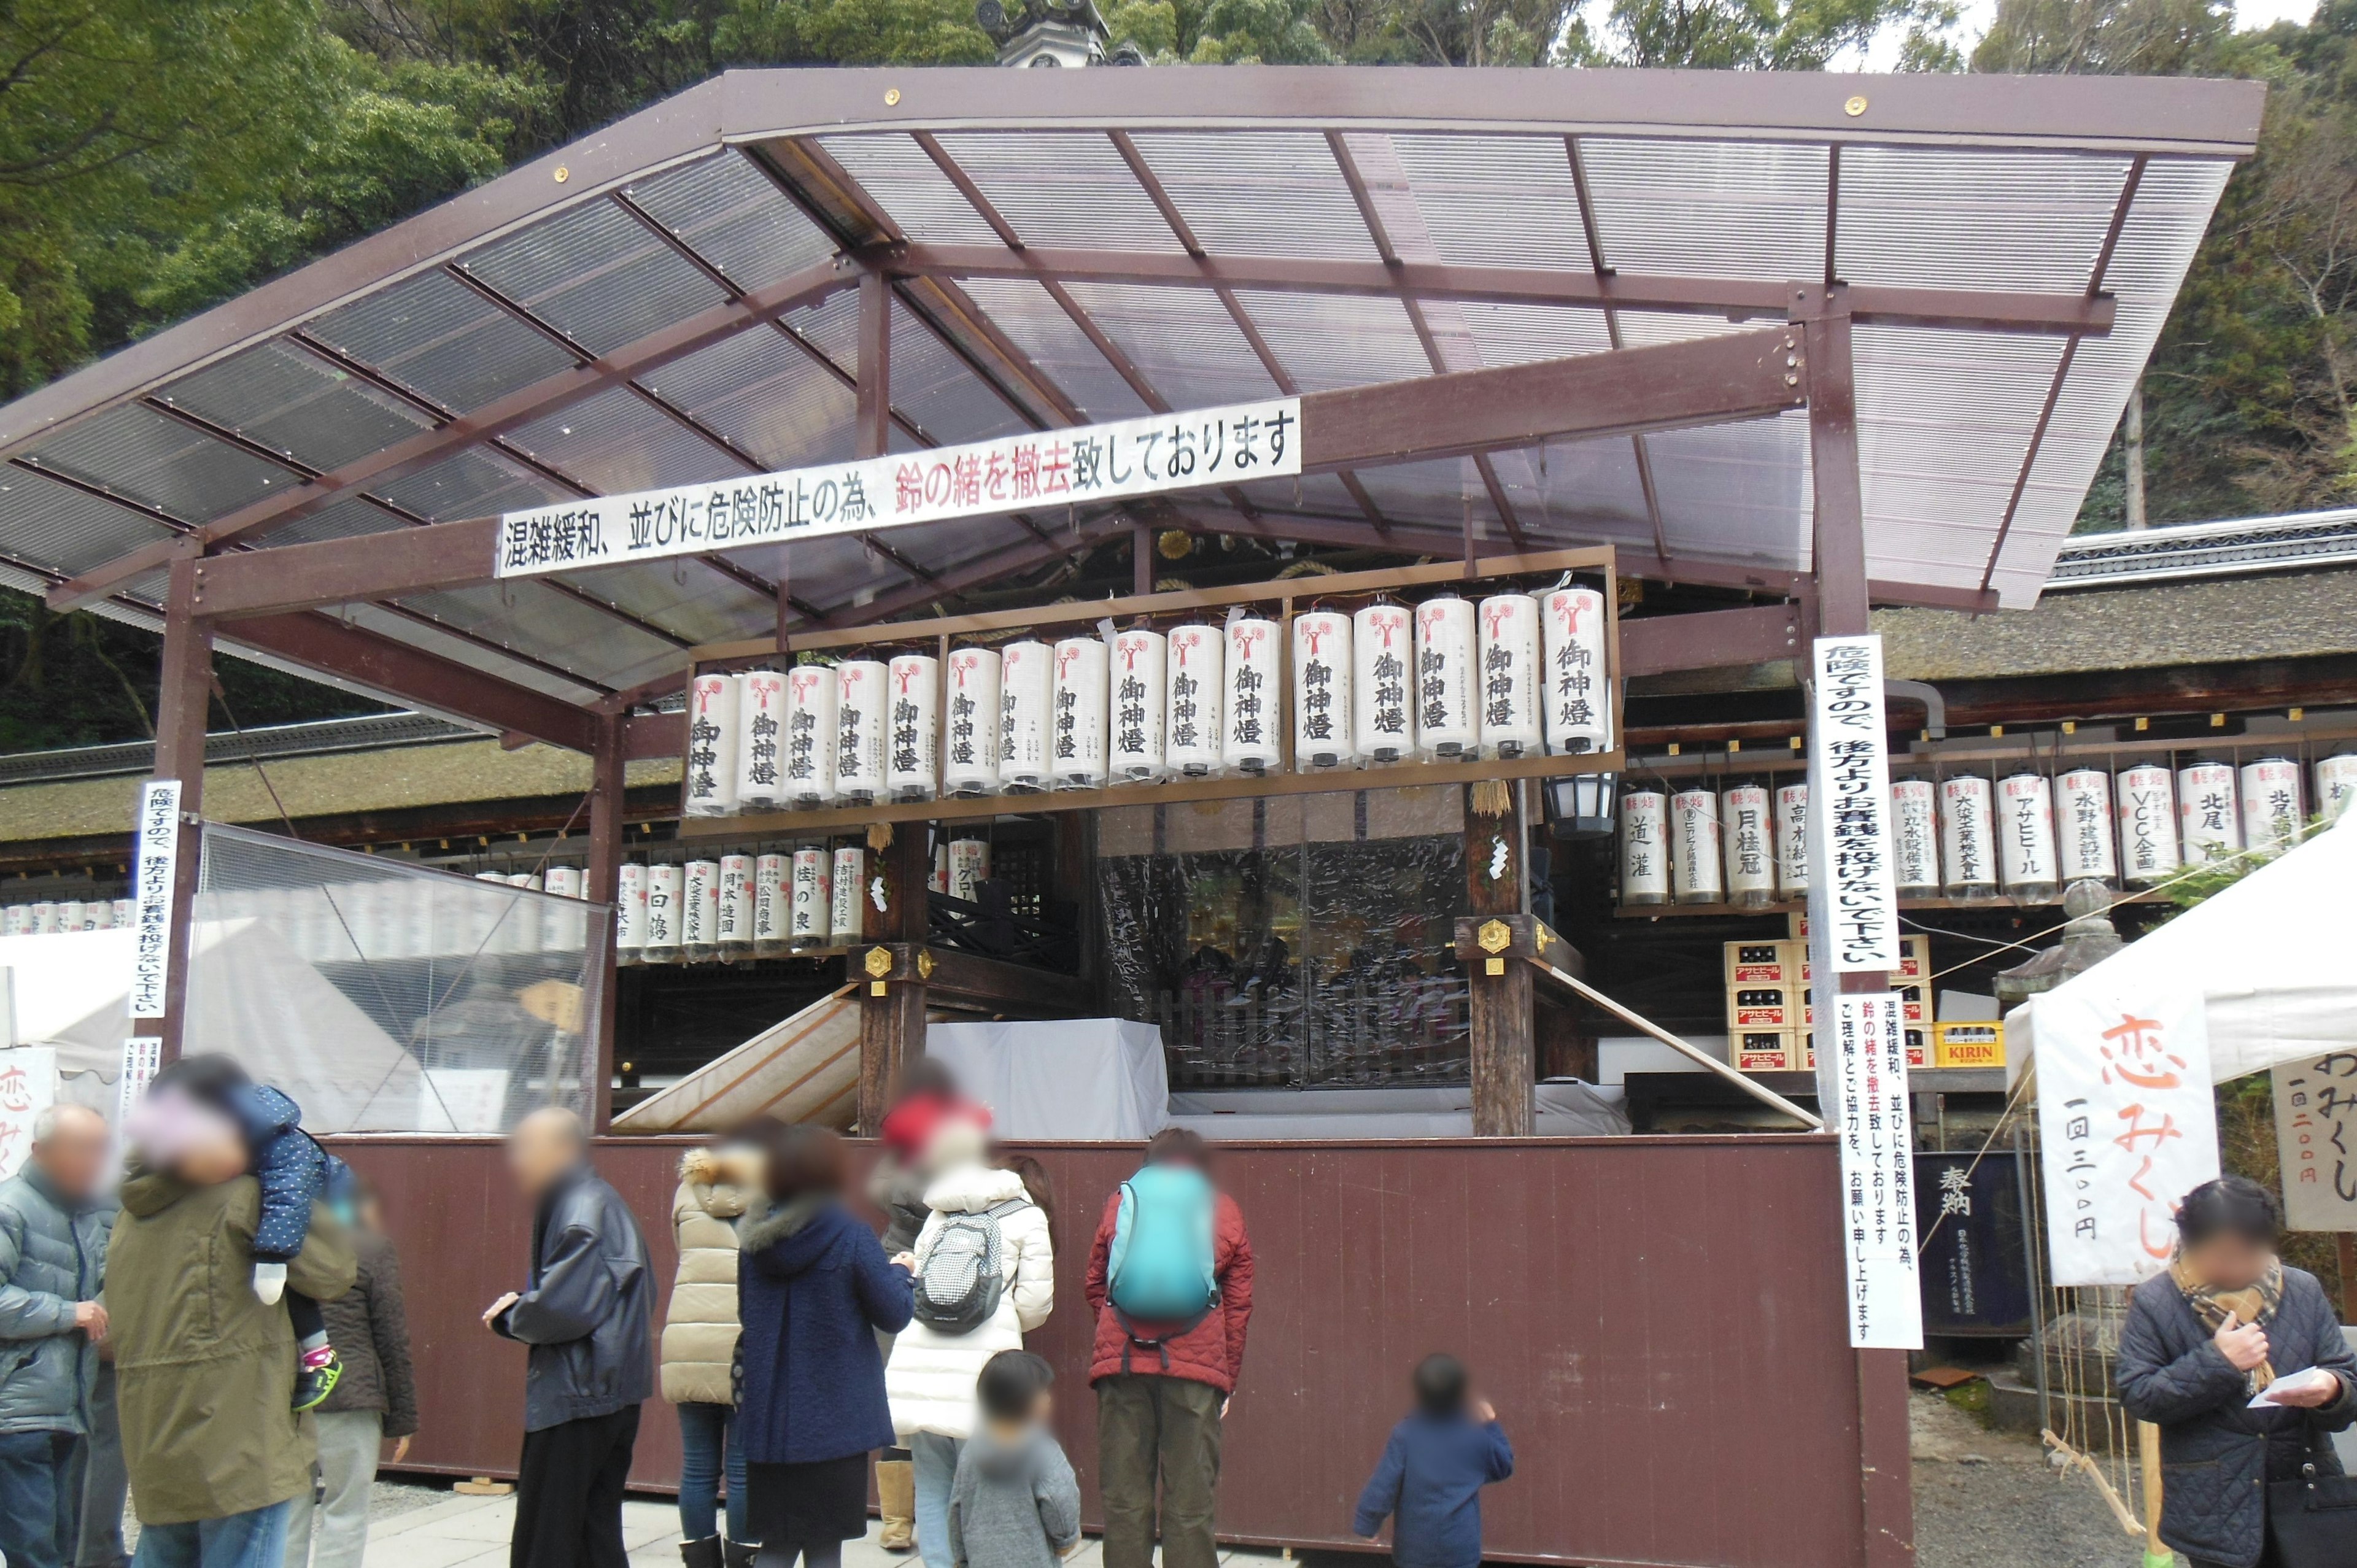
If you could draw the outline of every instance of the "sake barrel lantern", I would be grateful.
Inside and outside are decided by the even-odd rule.
[[[1652,789],[1625,789],[1619,800],[1621,832],[1620,904],[1631,907],[1661,906],[1669,903],[1671,884],[1671,858],[1668,841],[1668,806],[1666,795]]]
[[[2111,775],[2100,768],[2081,768],[2065,770],[2054,780],[2058,867],[2064,887],[2076,881],[2094,880],[2108,887],[2118,886],[2118,872]]]
[[[1975,899],[1994,897],[1997,884],[1997,865],[1990,780],[1975,774],[1960,774],[1941,781],[1943,883],[1951,898]]]
[[[1940,891],[1939,846],[1935,787],[1930,779],[1910,777],[1891,780],[1891,854],[1894,887],[1900,897],[1936,897]]]
[[[1806,897],[1810,886],[1807,828],[1809,789],[1805,781],[1781,785],[1776,791],[1776,852],[1778,888],[1782,898],[1788,901]]]
[[[2167,766],[2147,763],[2123,769],[2116,781],[2121,872],[2123,883],[2129,887],[2148,887],[2175,875],[2181,866],[2173,774]]]
[[[2183,857],[2189,865],[2231,857],[2241,849],[2235,772],[2231,765],[2215,762],[2200,762],[2180,769],[2178,775],[2179,835]]]
[[[2007,895],[2024,903],[2051,901],[2059,892],[2050,781],[2041,773],[2027,771],[2003,779],[1998,789],[1996,829],[2001,885]]]
[[[1763,908],[1774,903],[1776,888],[1774,838],[1770,793],[1765,787],[1752,782],[1729,786],[1721,795],[1722,846],[1728,903],[1740,908]]]

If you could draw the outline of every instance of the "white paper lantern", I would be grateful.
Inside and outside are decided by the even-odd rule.
[[[1679,904],[1710,904],[1724,901],[1724,886],[1721,859],[1721,823],[1717,793],[1704,788],[1692,788],[1672,794],[1669,802],[1674,893]]]
[[[1229,771],[1263,776],[1281,767],[1281,629],[1276,622],[1257,617],[1241,617],[1227,626],[1225,725],[1222,751],[1222,766]]]
[[[1111,721],[1108,751],[1108,774],[1118,783],[1150,783],[1165,778],[1168,644],[1163,634],[1147,628],[1130,628],[1115,635],[1111,663]]]
[[[886,751],[889,685],[888,666],[874,660],[851,660],[838,665],[836,792],[844,805],[868,805],[887,797]]]
[[[836,671],[832,666],[802,664],[787,671],[787,699],[782,788],[784,802],[799,810],[829,805],[836,799],[839,683]]]
[[[742,685],[739,676],[728,673],[706,673],[694,676],[688,692],[686,747],[684,760],[684,811],[691,817],[712,817],[731,814],[738,806],[737,744]]]
[[[2120,862],[2123,882],[2129,887],[2149,886],[2174,875],[2180,867],[2173,776],[2167,767],[2147,762],[2122,770],[2117,780]]]
[[[614,945],[617,963],[626,965],[640,962],[645,940],[648,892],[648,867],[641,863],[627,862],[619,866],[614,915]]]
[[[1425,601],[1416,607],[1415,623],[1417,743],[1426,761],[1464,761],[1479,752],[1480,732],[1475,704],[1476,617],[1471,603],[1452,596]]]
[[[29,910],[26,905],[9,905],[0,911],[0,935],[12,935],[26,934],[28,929]]]
[[[1894,887],[1900,897],[1936,897],[1940,889],[1936,791],[1931,780],[1918,778],[1904,778],[1891,780],[1891,854]]]
[[[2179,770],[2178,780],[2180,843],[2184,862],[2195,865],[2233,856],[2241,849],[2234,769],[2228,764],[2203,761]]]
[[[719,956],[726,961],[742,959],[751,955],[756,912],[753,856],[738,852],[720,856],[716,940]]]
[[[2240,770],[2240,789],[2244,846],[2267,854],[2280,853],[2297,842],[2306,817],[2302,809],[2300,771],[2296,762],[2279,757],[2263,758],[2244,765]]]
[[[684,875],[682,925],[682,949],[684,959],[691,962],[705,961],[716,955],[719,918],[720,872],[716,860],[698,859],[687,863]]]
[[[1535,598],[1524,594],[1499,594],[1481,599],[1478,611],[1480,671],[1478,703],[1481,754],[1489,758],[1510,759],[1540,754],[1543,745],[1539,607]]]
[[[948,893],[950,884],[948,843],[936,839],[933,844],[933,854],[929,883],[931,891],[944,895]]]
[[[790,856],[778,851],[759,854],[755,866],[754,952],[756,957],[778,957],[789,951],[789,929],[791,921]]]
[[[69,899],[59,902],[59,930],[64,934],[81,934],[84,929],[85,908],[83,901],[77,899]]]
[[[834,850],[831,870],[828,938],[831,945],[841,947],[854,945],[864,940],[863,898],[867,880],[866,850],[858,845],[845,845]]]
[[[1216,777],[1222,772],[1225,682],[1225,632],[1218,627],[1188,624],[1173,630],[1168,637],[1167,729],[1166,760],[1169,772],[1183,778]]]
[[[828,946],[832,916],[831,886],[832,857],[827,850],[803,847],[793,852],[791,873],[791,886],[790,947],[796,950]]]
[[[1808,787],[1804,781],[1780,786],[1776,791],[1777,816],[1776,837],[1777,878],[1781,896],[1787,901],[1805,897],[1811,887],[1807,838]]]
[[[1075,637],[1060,639],[1053,648],[1051,757],[1053,785],[1060,789],[1095,789],[1104,785],[1108,763],[1108,647],[1099,637]]]
[[[2081,880],[2095,880],[2107,886],[2115,886],[2118,879],[2111,777],[2101,768],[2083,768],[2061,772],[2055,783],[2058,868],[2063,886]]]
[[[1053,650],[1048,644],[1032,639],[1009,643],[1001,653],[999,751],[998,776],[1002,790],[1017,793],[1039,792],[1049,788],[1051,777],[1049,742],[1050,734]]]
[[[979,902],[979,887],[991,875],[990,843],[984,839],[953,839],[947,844],[947,895],[970,903]]]
[[[1995,842],[1990,780],[1977,775],[1961,774],[1941,781],[1943,885],[1951,898],[1981,898],[1994,896],[1997,883],[1997,860]]]
[[[2001,882],[2006,893],[2023,902],[2050,901],[2059,890],[2050,782],[2040,773],[2026,772],[2007,777],[1999,787],[1997,832]]]
[[[677,962],[681,953],[683,892],[683,868],[677,863],[661,863],[647,866],[643,959],[648,964]]]
[[[583,897],[584,874],[580,868],[570,866],[551,866],[546,875],[546,889],[553,894],[576,899]]]
[[[1362,607],[1352,618],[1352,678],[1354,747],[1362,762],[1387,766],[1410,757],[1415,751],[1414,648],[1411,611],[1405,606],[1381,603]]]
[[[1294,755],[1297,772],[1314,772],[1351,767],[1358,762],[1351,728],[1354,712],[1353,693],[1352,623],[1350,618],[1335,611],[1313,610],[1297,615],[1292,624],[1292,685]]]
[[[951,651],[944,674],[945,694],[942,716],[942,789],[946,794],[960,798],[983,797],[997,793],[1000,715],[1000,654],[995,650],[963,646]]]
[[[1722,845],[1728,902],[1740,908],[1761,908],[1774,903],[1776,880],[1775,844],[1769,790],[1757,783],[1730,786],[1721,794]]]
[[[941,664],[939,659],[928,654],[904,653],[890,659],[888,668],[887,779],[891,800],[916,801],[934,799],[939,787]]]
[[[1605,656],[1605,606],[1602,595],[1591,589],[1568,587],[1551,590],[1543,599],[1544,717],[1548,750],[1555,755],[1577,755],[1611,749],[1611,703]]]
[[[783,738],[787,710],[786,676],[779,671],[760,670],[745,671],[739,678],[737,760],[737,798],[740,811],[769,811],[780,802],[783,780]]]
[[[1619,801],[1621,830],[1620,904],[1631,907],[1664,905],[1670,900],[1671,858],[1667,834],[1667,797],[1653,789],[1624,789]]]
[[[121,898],[113,901],[114,924],[117,929],[132,929],[137,926],[137,906],[135,898]]]
[[[115,927],[113,901],[102,899],[90,901],[86,906],[85,918],[85,929],[106,930]]]
[[[2316,797],[2321,815],[2327,823],[2334,822],[2357,797],[2357,752],[2338,754],[2321,758],[2316,764]]]

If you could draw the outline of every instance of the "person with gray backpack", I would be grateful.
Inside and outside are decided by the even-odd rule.
[[[1022,1348],[1022,1335],[1045,1322],[1053,1305],[1053,1257],[1049,1212],[1021,1174],[986,1162],[986,1135],[980,1126],[962,1120],[943,1124],[928,1152],[936,1173],[924,1196],[930,1212],[913,1249],[915,1316],[896,1341],[885,1375],[893,1425],[913,1455],[918,1548],[928,1568],[952,1568],[947,1515],[959,1455],[976,1426],[976,1384],[984,1365],[999,1351]]]

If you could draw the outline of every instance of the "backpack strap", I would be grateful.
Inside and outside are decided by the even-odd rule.
[[[1208,1316],[1211,1310],[1210,1304],[1182,1323],[1153,1337],[1144,1337],[1126,1314],[1107,1301],[1125,1336],[1122,1355],[1122,1372],[1125,1375],[1132,1371],[1131,1359],[1133,1348],[1155,1350],[1159,1356],[1161,1371],[1167,1375],[1170,1369],[1168,1341],[1189,1334]]]

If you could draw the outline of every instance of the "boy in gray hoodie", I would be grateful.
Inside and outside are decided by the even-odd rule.
[[[948,1519],[949,1546],[954,1568],[1053,1568],[1081,1542],[1079,1486],[1068,1460],[1048,1428],[1053,1371],[1044,1359],[1026,1350],[999,1351],[985,1363],[976,1383],[983,1422],[960,1455],[952,1490]]]

